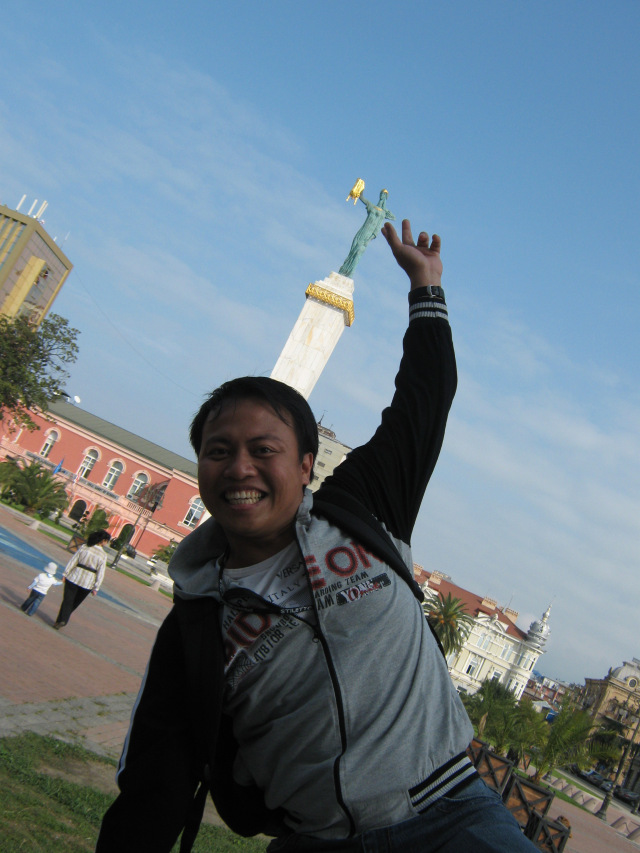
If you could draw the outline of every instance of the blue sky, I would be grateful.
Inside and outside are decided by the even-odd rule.
[[[581,682],[640,654],[637,637],[640,497],[639,290],[639,4],[582,2],[306,3],[109,2],[64,2],[17,4],[4,13],[0,41],[5,72],[0,98],[0,201],[15,208],[22,195],[50,203],[43,217],[75,266],[54,308],[80,330],[80,356],[68,386],[84,408],[189,457],[187,425],[206,391],[237,374],[270,372],[303,303],[306,284],[339,269],[364,212],[344,201],[357,176],[365,178],[368,198],[387,187],[391,212],[443,237],[444,281],[458,355],[459,384],[442,455],[413,535],[415,561],[520,611],[519,625],[525,629],[552,601],[551,636],[539,668],[549,676]],[[317,415],[352,447],[368,438],[391,391],[406,319],[406,283],[381,238],[370,245],[354,275],[356,323],[346,331],[309,401]]]

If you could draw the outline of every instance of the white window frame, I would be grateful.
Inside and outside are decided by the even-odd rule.
[[[477,672],[480,666],[480,659],[474,656],[469,659],[466,666],[465,670],[465,674],[472,678],[477,676]]]
[[[40,457],[47,459],[53,447],[60,437],[60,435],[55,429],[51,429],[48,434],[42,448],[40,452]]]
[[[114,488],[125,469],[124,464],[117,460],[112,462],[102,484],[103,488],[113,491]]]
[[[88,479],[88,475],[92,470],[99,458],[99,452],[94,448],[87,451],[78,471],[78,478]]]
[[[182,523],[183,525],[192,529],[196,527],[205,510],[205,505],[200,497],[196,497],[191,500],[189,508]]]
[[[149,485],[150,479],[148,475],[144,472],[138,472],[134,478],[128,491],[126,497],[130,499],[134,498],[139,495],[144,488]]]

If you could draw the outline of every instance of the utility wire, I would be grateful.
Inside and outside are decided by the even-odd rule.
[[[132,343],[123,333],[119,327],[114,323],[95,298],[77,271],[74,271],[74,279],[79,283],[106,321],[115,331],[128,347],[149,366],[164,379],[183,391],[197,398],[201,396],[190,389],[186,388],[162,371],[140,351]]]

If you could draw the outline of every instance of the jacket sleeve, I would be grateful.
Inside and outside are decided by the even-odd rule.
[[[79,561],[81,552],[84,546],[80,546],[72,556],[66,565],[62,575],[63,578],[66,578],[71,570],[76,566]]]
[[[106,568],[107,558],[105,553],[104,555],[100,555],[100,565],[96,574],[96,580],[94,588],[97,592],[101,588],[104,578]]]
[[[174,607],[159,630],[132,717],[117,775],[120,793],[104,817],[96,849],[97,853],[162,853],[170,851],[186,822],[199,780],[198,769],[195,765],[190,731],[184,656]]]
[[[456,390],[457,378],[455,359],[446,306],[443,301],[433,298],[424,287],[409,293],[410,321],[403,342],[403,355],[395,381],[395,392],[390,406],[383,411],[380,425],[368,443],[351,451],[345,460],[325,482],[317,494],[330,500],[332,492],[345,492],[357,500],[388,528],[390,533],[408,544],[427,484],[435,467],[443,441],[448,413]]]

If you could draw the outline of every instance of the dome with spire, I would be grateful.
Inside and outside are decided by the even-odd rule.
[[[540,620],[534,620],[531,624],[527,636],[527,641],[537,648],[541,648],[546,642],[550,633],[550,629],[548,623],[551,608],[550,604],[547,609],[543,614]]]

